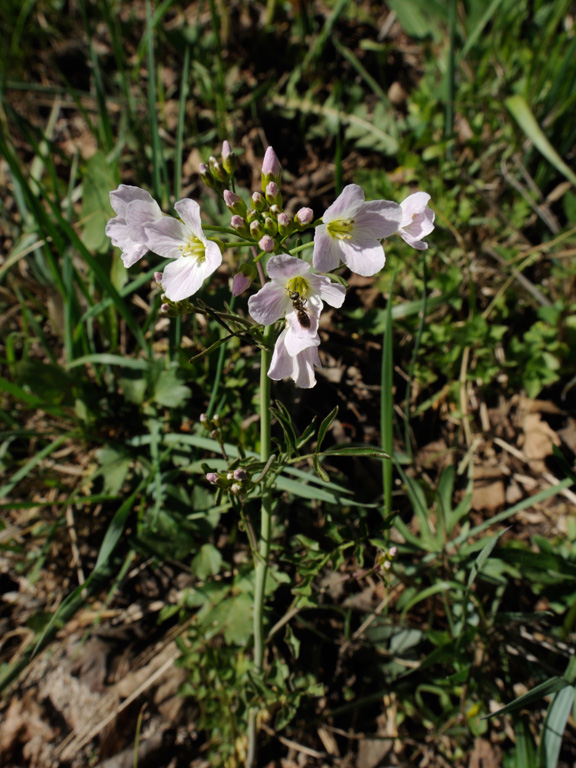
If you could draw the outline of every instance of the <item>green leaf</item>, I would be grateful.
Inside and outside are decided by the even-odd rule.
[[[313,458],[313,462],[314,468],[319,478],[325,482],[329,482],[330,478],[327,472],[321,467],[320,463],[319,454],[314,454]]]
[[[92,252],[104,253],[110,250],[110,241],[105,232],[110,210],[109,193],[117,186],[112,164],[108,163],[107,158],[102,152],[98,151],[92,157],[87,164],[83,182],[82,209],[82,243]]]
[[[574,704],[575,690],[573,686],[568,686],[558,692],[551,703],[545,720],[542,739],[539,748],[539,763],[546,768],[556,768],[566,725]]]
[[[319,428],[317,441],[316,452],[319,452],[324,439],[328,430],[332,424],[338,413],[339,408],[337,405],[323,420]]]
[[[576,185],[576,175],[571,169],[563,160],[544,134],[534,116],[523,96],[517,94],[506,99],[506,106],[525,134],[533,143],[544,157],[563,175],[573,184]]]
[[[561,691],[570,685],[563,677],[555,676],[517,698],[512,702],[498,710],[488,715],[483,719],[487,719],[520,710],[532,703],[539,701],[546,696]]]
[[[154,393],[154,401],[160,405],[167,407],[174,408],[182,407],[191,394],[190,388],[183,384],[179,378],[177,372],[173,367],[168,370],[162,371],[158,378]]]
[[[120,449],[116,449],[110,446],[106,446],[98,452],[97,456],[101,466],[95,476],[102,475],[104,482],[103,490],[106,494],[116,495],[121,490],[132,462],[132,457]]]
[[[203,545],[198,553],[192,560],[191,569],[192,573],[202,580],[204,580],[209,576],[213,576],[219,573],[222,563],[222,558],[221,554],[217,548],[211,544],[208,543]]]
[[[382,459],[391,459],[390,455],[381,448],[365,445],[367,446],[357,446],[347,444],[331,447],[322,452],[320,455],[349,456],[371,456]]]
[[[297,439],[289,412],[286,408],[280,401],[276,401],[276,408],[270,408],[270,412],[276,417],[283,431],[289,454],[297,451],[296,447]]]

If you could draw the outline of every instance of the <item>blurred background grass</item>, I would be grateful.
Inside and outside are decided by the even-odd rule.
[[[202,197],[198,168],[227,138],[238,152],[240,182],[257,189],[263,150],[272,143],[284,168],[284,199],[321,213],[346,183],[360,183],[369,197],[400,200],[416,187],[432,194],[437,226],[426,253],[387,243],[388,267],[375,281],[354,280],[344,309],[332,315],[323,349],[326,375],[308,396],[281,382],[274,395],[290,405],[297,428],[340,405],[331,440],[382,443],[387,424],[396,456],[393,533],[383,528],[377,510],[351,507],[317,484],[303,503],[310,482],[299,478],[287,488],[276,534],[279,576],[269,610],[271,624],[296,611],[274,653],[268,759],[285,753],[278,733],[326,756],[371,765],[365,743],[378,742],[403,765],[431,754],[432,765],[466,765],[486,748],[496,766],[572,764],[575,747],[571,720],[561,749],[543,726],[546,700],[499,720],[480,719],[519,694],[565,673],[575,618],[573,498],[569,473],[576,449],[573,395],[576,378],[576,197],[574,186],[576,70],[574,4],[560,0],[332,2],[113,2],[109,0],[5,0],[2,6],[0,267],[2,579],[21,596],[4,608],[3,684],[14,686],[37,642],[46,643],[82,607],[92,606],[91,627],[109,603],[121,613],[142,593],[150,603],[162,593],[163,610],[149,618],[156,639],[181,626],[180,651],[200,741],[212,762],[238,759],[238,702],[232,694],[213,697],[214,675],[227,691],[245,686],[248,597],[245,536],[226,501],[218,506],[202,481],[202,461],[219,447],[204,436],[198,418],[211,402],[225,424],[225,441],[249,451],[258,447],[254,407],[258,361],[237,339],[225,353],[187,361],[219,338],[219,325],[199,315],[172,322],[158,317],[160,294],[151,281],[158,263],[151,254],[143,269],[125,270],[103,232],[111,212],[107,193],[121,182],[146,187],[166,207],[182,196]],[[381,503],[380,468],[334,460],[331,475],[366,503]],[[401,552],[388,581],[364,573],[390,534]],[[393,396],[380,407],[382,333],[388,329],[390,359],[385,370]],[[210,288],[210,303],[221,309],[230,298],[227,265]],[[213,224],[226,221],[216,196],[208,196],[202,211]],[[137,564],[155,586],[146,588],[131,575]],[[192,578],[174,595],[170,590],[179,572]],[[556,716],[555,730],[563,733],[570,707]],[[493,550],[503,525],[513,525]],[[345,588],[328,586],[340,573]],[[553,462],[553,443],[565,458]]]

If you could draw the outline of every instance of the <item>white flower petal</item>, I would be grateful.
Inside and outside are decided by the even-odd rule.
[[[150,201],[137,199],[129,203],[126,207],[124,215],[126,219],[127,232],[129,236],[134,242],[145,243],[147,238],[144,228],[146,224],[152,223],[157,220],[163,217],[163,213],[157,203],[152,198]]]
[[[338,267],[340,260],[339,241],[332,238],[329,234],[326,225],[319,225],[315,231],[313,257],[313,266],[317,271],[324,272],[332,271]]]
[[[132,243],[125,245],[122,251],[121,258],[125,268],[129,268],[138,262],[149,250],[147,246],[136,243]]]
[[[321,367],[317,348],[313,347],[307,349],[299,355],[293,359],[294,365],[291,377],[298,387],[307,389],[312,388],[316,385],[316,380],[314,366]]]
[[[119,215],[123,217],[126,205],[135,200],[139,200],[156,203],[148,192],[136,186],[121,184],[117,189],[109,193],[110,201],[112,208]]]
[[[279,336],[276,342],[274,349],[270,366],[268,372],[269,379],[280,380],[291,376],[292,374],[294,365],[293,360],[287,352],[284,344],[284,340],[287,332],[285,329]]]
[[[280,254],[270,258],[267,264],[266,269],[269,277],[273,280],[282,281],[286,282],[290,278],[304,274],[310,270],[310,265],[301,259],[287,254]]]
[[[412,223],[413,217],[424,212],[430,199],[430,195],[424,192],[417,192],[410,195],[401,202],[400,205],[402,209],[402,216],[401,227],[405,227]]]
[[[160,219],[150,224],[145,225],[144,229],[146,235],[148,248],[157,254],[166,258],[178,258],[181,254],[181,246],[187,244],[190,238],[190,231],[181,221],[169,216],[165,216]]]
[[[372,276],[381,270],[385,263],[385,256],[384,249],[378,241],[369,241],[366,243],[358,243],[351,241],[342,241],[341,246],[342,252],[341,259],[351,271],[362,276]]]
[[[366,239],[369,237],[379,240],[390,236],[396,233],[401,223],[403,214],[401,206],[394,202],[382,200],[378,200],[365,203],[354,219],[354,229],[353,240],[360,239]]]
[[[318,317],[315,318],[311,317],[311,324],[309,328],[304,328],[300,325],[295,312],[291,312],[286,315],[287,327],[287,331],[284,343],[288,354],[293,357],[312,346],[319,346],[320,340],[318,333]]]
[[[291,307],[291,303],[287,293],[284,287],[273,281],[266,284],[254,295],[249,298],[248,303],[248,309],[251,316],[256,322],[265,325],[270,325],[282,317]]]
[[[168,264],[163,272],[162,283],[162,288],[168,299],[172,301],[180,301],[190,297],[200,289],[205,277],[198,268],[198,265],[191,259],[182,257]]]
[[[179,201],[175,203],[174,207],[181,219],[190,229],[194,235],[196,237],[204,243],[206,239],[202,229],[202,228],[199,204],[195,201],[187,198]]]
[[[320,298],[331,306],[337,308],[341,307],[344,301],[346,293],[346,289],[343,285],[334,282],[327,277],[322,275],[309,275],[307,279],[312,290],[319,295]]]
[[[365,197],[364,192],[360,186],[355,184],[351,184],[346,186],[338,197],[326,211],[322,217],[324,224],[343,219],[347,219],[354,218],[364,203]]]

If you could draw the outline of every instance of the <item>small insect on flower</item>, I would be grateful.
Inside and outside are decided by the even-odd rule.
[[[296,313],[299,324],[304,328],[310,328],[311,324],[310,316],[305,307],[307,300],[306,298],[302,298],[298,291],[289,291],[288,294],[292,304],[292,306]]]

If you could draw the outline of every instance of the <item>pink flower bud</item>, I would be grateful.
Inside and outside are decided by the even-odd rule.
[[[281,166],[277,157],[272,147],[270,146],[266,149],[262,167],[262,175],[274,178],[280,175],[281,171]]]
[[[260,240],[258,244],[261,250],[267,252],[272,252],[275,247],[275,243],[273,239],[268,235],[264,235]]]
[[[265,218],[264,225],[265,232],[273,237],[277,234],[278,230],[278,226],[276,221],[269,216]]]
[[[279,195],[279,188],[277,184],[273,181],[267,184],[265,192],[266,197],[269,201]]]
[[[250,238],[250,230],[247,221],[242,217],[238,215],[233,215],[230,222],[232,228],[236,230],[238,234],[245,238]]]
[[[214,472],[210,472],[206,474],[206,480],[212,484],[216,484],[218,482],[219,478],[218,474]]]
[[[314,214],[312,209],[308,207],[302,207],[296,214],[294,218],[296,224],[303,227],[308,226],[313,220]]]
[[[263,237],[264,231],[262,223],[257,220],[253,220],[250,225],[250,233],[252,237],[256,240],[258,240]]]
[[[223,195],[224,201],[231,213],[241,216],[245,216],[247,211],[247,207],[244,201],[236,194],[228,190],[224,190]]]
[[[162,273],[157,271],[157,272],[154,273],[154,278],[155,282],[161,285],[162,281]]]
[[[236,158],[234,154],[228,141],[225,140],[222,145],[221,162],[222,166],[226,172],[229,176],[233,176],[236,169]]]
[[[209,166],[205,163],[201,163],[199,167],[200,176],[204,184],[208,187],[212,189],[216,187],[216,183],[210,171]]]
[[[165,313],[169,311],[170,309],[170,305],[166,303],[163,303],[160,307],[160,312]]]
[[[255,211],[261,212],[264,211],[267,206],[266,200],[263,195],[259,191],[255,191],[252,195],[251,199],[252,207]]]
[[[201,423],[205,423],[207,421],[207,417],[206,413],[201,413],[199,419]]]
[[[242,492],[242,488],[239,484],[235,483],[233,484],[232,484],[230,488],[230,492],[236,495]]]
[[[291,234],[293,227],[293,223],[289,216],[283,212],[278,215],[277,224],[278,222],[278,230],[281,236],[285,236]]]
[[[247,476],[247,472],[243,469],[239,468],[239,469],[234,470],[234,478],[239,481],[243,481]]]
[[[232,295],[236,297],[237,296],[241,295],[244,291],[248,289],[252,282],[251,278],[239,272],[233,277],[232,290]]]

